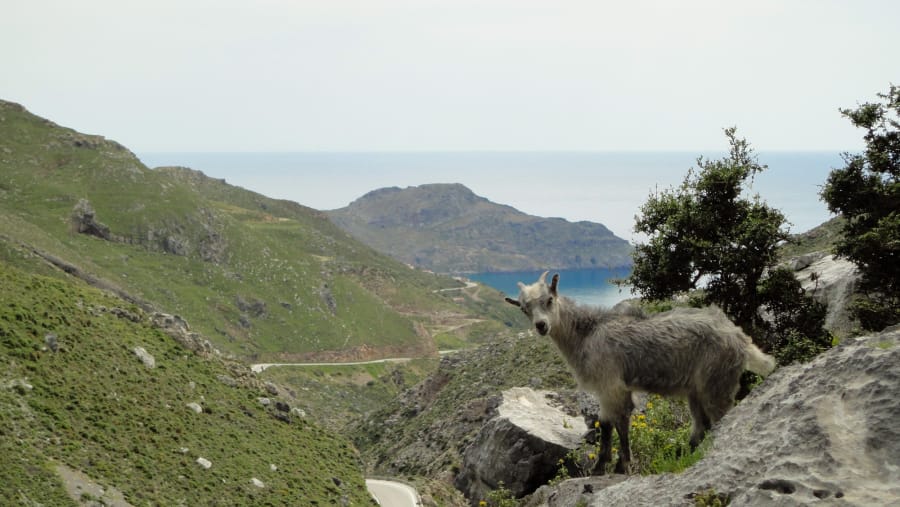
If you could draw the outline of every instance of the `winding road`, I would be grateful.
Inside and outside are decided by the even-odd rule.
[[[298,363],[263,363],[251,364],[250,367],[253,372],[259,373],[271,367],[284,366],[303,366],[307,367],[324,366],[345,366],[362,365],[384,363],[397,363],[410,361],[413,358],[387,358],[383,359],[357,362],[332,362],[328,363],[322,362]]]
[[[366,484],[370,493],[382,507],[418,507],[422,505],[418,494],[414,488],[406,484],[398,482],[376,479],[366,479]]]

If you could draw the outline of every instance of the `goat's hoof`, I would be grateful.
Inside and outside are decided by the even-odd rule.
[[[628,462],[618,461],[615,466],[614,471],[614,473],[619,474],[625,475],[629,472],[627,472],[628,466]]]

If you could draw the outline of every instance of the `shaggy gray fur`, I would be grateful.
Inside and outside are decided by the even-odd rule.
[[[579,385],[596,396],[601,414],[601,464],[611,459],[611,433],[614,426],[621,440],[620,458],[616,466],[616,472],[624,473],[631,458],[628,434],[631,413],[633,409],[632,391],[641,391],[670,396],[682,396],[688,398],[693,420],[691,446],[696,447],[708,429],[732,407],[742,372],[748,369],[762,375],[770,373],[775,365],[773,358],[762,353],[742,330],[731,322],[719,308],[683,308],[648,316],[637,310],[611,310],[582,306],[558,294],[559,274],[554,275],[551,284],[546,285],[546,271],[536,283],[527,286],[519,282],[519,300],[505,299],[518,307],[529,317],[540,335],[549,335],[573,370]]]

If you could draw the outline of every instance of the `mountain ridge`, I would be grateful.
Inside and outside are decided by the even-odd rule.
[[[547,218],[528,215],[511,206],[492,202],[459,183],[435,183],[404,188],[388,187],[370,191],[345,207],[325,212],[337,225],[356,238],[375,249],[413,266],[438,272],[461,273],[496,271],[522,271],[546,268],[567,269],[628,266],[631,262],[631,247],[627,241],[617,237],[602,224],[587,221],[571,222],[558,217]]]

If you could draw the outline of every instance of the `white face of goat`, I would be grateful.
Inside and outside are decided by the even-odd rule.
[[[536,283],[527,286],[519,282],[520,293],[517,301],[506,296],[505,300],[509,303],[519,307],[530,319],[536,330],[540,335],[545,336],[549,334],[553,324],[558,320],[558,287],[559,275],[555,274],[552,279],[551,284],[547,285],[545,280],[548,272],[544,272]]]

